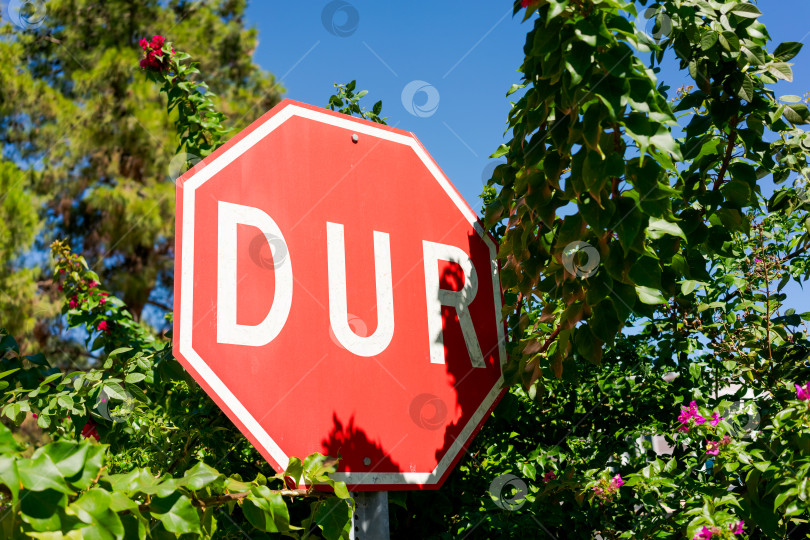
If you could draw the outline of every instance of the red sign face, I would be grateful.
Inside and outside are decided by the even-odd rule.
[[[187,173],[177,183],[174,354],[276,470],[285,470],[291,456],[304,457],[316,451],[341,458],[336,478],[356,489],[414,489],[439,487],[500,397],[505,351],[495,244],[478,223],[476,217],[413,134],[296,102],[287,99]]]

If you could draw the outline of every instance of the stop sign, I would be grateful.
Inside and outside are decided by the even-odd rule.
[[[188,172],[177,183],[174,354],[276,470],[285,470],[291,456],[304,457],[316,451],[340,458],[337,479],[356,489],[410,489],[439,487],[502,394],[503,333],[496,247],[468,206],[413,134],[286,99]]]

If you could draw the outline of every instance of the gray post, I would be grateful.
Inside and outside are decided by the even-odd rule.
[[[350,540],[389,540],[390,535],[387,491],[360,491],[353,493],[356,509],[352,521],[352,527],[350,535]]]

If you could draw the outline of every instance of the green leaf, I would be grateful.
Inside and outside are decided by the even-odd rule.
[[[752,4],[746,3],[736,3],[731,9],[731,13],[746,18],[756,18],[762,15],[762,14],[758,8]]]
[[[773,55],[778,61],[785,62],[795,57],[799,53],[803,46],[803,43],[793,42],[783,42],[774,51]]]
[[[719,36],[719,41],[722,47],[729,52],[736,53],[740,53],[740,43],[739,39],[734,32],[724,31]]]
[[[700,44],[703,51],[707,51],[711,49],[718,41],[718,34],[712,30],[708,30],[702,35]]]
[[[86,442],[82,444],[86,449],[86,454],[83,467],[75,474],[65,478],[69,485],[77,489],[85,489],[91,485],[98,476],[101,470],[107,449],[107,445],[91,444]]]
[[[184,485],[193,490],[199,490],[222,477],[221,473],[202,462],[199,462],[186,472],[183,479],[184,481]]]
[[[16,459],[10,456],[4,455],[0,455],[0,482],[8,488],[12,495],[12,500],[15,505],[16,503],[20,488],[20,481],[18,472]]]
[[[107,355],[108,358],[110,358],[129,351],[134,350],[130,347],[121,347],[114,350]]]
[[[508,153],[509,149],[508,145],[502,144],[498,147],[498,148],[493,154],[488,157],[491,158],[497,158],[502,156]]]
[[[147,376],[141,373],[131,373],[127,375],[126,374],[125,381],[127,383],[134,384],[139,382],[145,379],[146,377]]]
[[[736,96],[750,103],[754,100],[755,94],[754,85],[750,76],[746,74],[735,74],[732,85]]]
[[[751,189],[747,183],[739,180],[733,179],[722,186],[721,190],[728,202],[737,206],[748,206],[751,196]]]
[[[641,302],[648,305],[665,304],[666,300],[660,291],[652,288],[641,286],[636,286],[635,289]]]
[[[84,466],[87,455],[88,444],[62,440],[53,442],[37,450],[33,455],[34,459],[41,454],[47,455],[58,470],[61,475],[67,477],[76,475]]]
[[[281,495],[277,493],[273,493],[265,486],[255,486],[250,489],[251,493],[243,502],[242,511],[249,522],[257,529],[268,532],[285,532],[289,530],[289,513],[286,505]]]
[[[350,505],[344,499],[334,498],[329,498],[318,502],[313,517],[318,526],[322,529],[325,540],[339,540],[342,536],[344,532],[348,532],[351,525],[351,517],[352,513]]]
[[[300,485],[303,474],[303,464],[299,458],[295,457],[291,457],[284,475],[290,477],[293,481],[296,487]]]
[[[526,85],[524,84],[513,84],[507,92],[506,95],[507,97],[519,90],[526,87]]]
[[[51,367],[47,361],[42,353],[35,353],[37,354],[25,356],[26,359],[33,364],[45,367]]]
[[[681,294],[685,295],[689,295],[694,291],[700,286],[700,282],[692,280],[685,280],[681,282]]]
[[[68,506],[68,513],[74,514],[82,521],[97,527],[102,539],[113,538],[120,540],[124,537],[124,528],[118,515],[110,509],[112,497],[105,489],[96,488],[86,492],[77,500]],[[86,533],[82,536],[90,538]]]
[[[794,124],[799,125],[810,123],[810,111],[806,105],[802,104],[792,104],[785,106],[783,114],[787,120]]]
[[[788,103],[799,103],[803,100],[800,96],[794,95],[784,95],[779,98],[780,100],[785,102]]]
[[[57,511],[65,507],[67,500],[66,495],[56,490],[46,489],[47,490],[25,492],[20,499],[20,516],[23,521],[29,524],[36,531],[58,531],[62,525],[61,512]]]
[[[193,506],[189,498],[179,492],[175,492],[165,497],[155,497],[151,502],[149,506],[149,513],[154,517],[160,520],[167,531],[179,534],[192,533],[201,534],[199,514]]]
[[[681,228],[678,224],[664,220],[664,219],[651,218],[647,230],[647,235],[653,239],[659,239],[665,235],[670,235],[679,237],[686,240],[686,236]]]
[[[126,393],[120,385],[116,382],[106,382],[101,390],[110,398],[117,399],[122,401],[126,401],[129,399]]]
[[[17,464],[20,481],[23,488],[33,491],[43,491],[48,489],[52,489],[64,493],[70,493],[71,491],[66,484],[64,479],[61,473],[51,460],[47,454],[42,453],[35,457],[19,460]]]
[[[782,62],[777,62],[768,64],[767,71],[776,78],[790,82],[794,81],[793,80],[793,73],[789,63]]]

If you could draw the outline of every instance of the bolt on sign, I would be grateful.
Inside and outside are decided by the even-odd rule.
[[[174,354],[274,468],[284,471],[291,456],[304,457],[316,451],[341,458],[335,478],[358,490],[439,488],[502,394],[502,366],[505,356],[496,246],[468,206],[413,134],[286,99],[184,175],[177,183]]]

